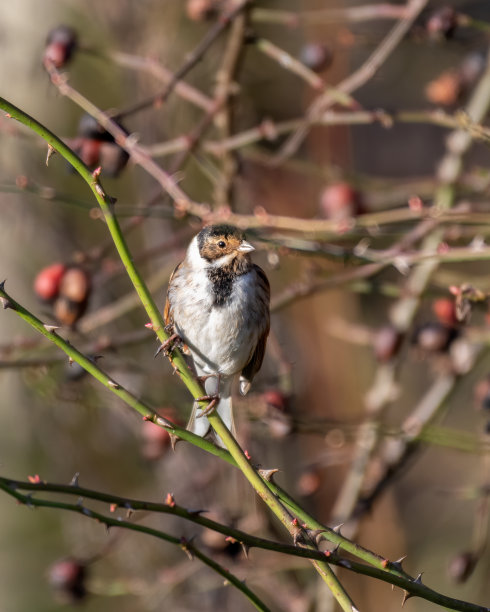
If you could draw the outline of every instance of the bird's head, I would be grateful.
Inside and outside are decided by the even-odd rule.
[[[248,260],[250,252],[254,250],[253,246],[245,240],[244,234],[237,228],[227,225],[212,225],[204,228],[197,236],[197,243],[200,256],[211,264],[218,265],[227,265],[237,258]]]

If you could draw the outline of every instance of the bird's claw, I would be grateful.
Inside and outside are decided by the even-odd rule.
[[[164,343],[162,343],[156,352],[154,356],[155,359],[161,352],[167,353],[169,353],[173,350],[173,346],[174,346],[176,342],[181,341],[180,337],[177,333],[173,333]]]
[[[219,395],[206,395],[195,399],[198,402],[205,401],[209,402],[207,406],[201,410],[200,414],[198,414],[196,418],[200,418],[208,415],[213,413],[219,401]]]

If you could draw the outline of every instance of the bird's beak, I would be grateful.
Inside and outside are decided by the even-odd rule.
[[[249,243],[244,240],[243,240],[238,248],[238,251],[241,252],[245,253],[250,252],[255,250],[255,247],[253,246]]]

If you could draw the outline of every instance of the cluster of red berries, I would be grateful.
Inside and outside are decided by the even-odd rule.
[[[56,263],[42,269],[35,278],[34,289],[37,295],[45,302],[52,304],[54,316],[61,325],[73,327],[86,310],[91,290],[91,280],[88,272],[79,266],[70,266],[60,263]]]

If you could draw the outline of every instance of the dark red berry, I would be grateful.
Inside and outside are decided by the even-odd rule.
[[[360,195],[348,182],[339,182],[326,186],[320,196],[320,211],[323,217],[337,221],[342,221],[354,217],[362,212],[362,207]]]
[[[391,325],[386,325],[378,330],[375,334],[373,340],[373,347],[375,356],[378,361],[382,363],[390,361],[398,352],[402,342],[403,337],[398,330],[397,330]]]
[[[444,6],[436,10],[431,14],[426,23],[426,30],[430,38],[434,40],[439,40],[443,38],[449,39],[452,36],[457,25],[457,16],[456,12],[452,7]]]
[[[454,581],[458,583],[463,583],[470,577],[476,565],[478,558],[472,551],[467,551],[458,554],[451,559],[448,568],[449,577]]]
[[[300,61],[313,71],[317,72],[321,72],[329,68],[333,60],[333,50],[327,45],[319,43],[307,43],[301,48],[299,56]]]
[[[49,581],[53,588],[63,596],[68,602],[73,603],[82,599],[86,596],[87,592],[85,584],[86,576],[86,566],[81,562],[72,558],[57,560],[49,569],[48,576]]]
[[[70,60],[78,45],[78,38],[77,33],[73,28],[64,25],[60,25],[50,31],[46,40],[43,62],[45,66],[52,65],[58,69],[66,65]]]
[[[454,326],[458,321],[456,315],[455,303],[452,299],[448,298],[440,298],[435,300],[432,304],[432,309],[436,316],[439,322],[445,325]]]

